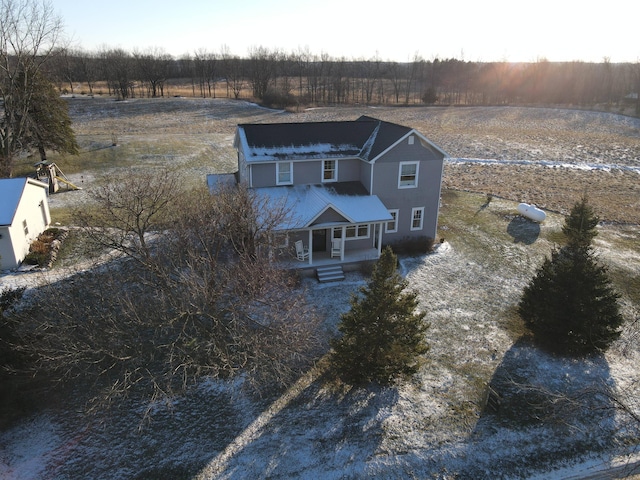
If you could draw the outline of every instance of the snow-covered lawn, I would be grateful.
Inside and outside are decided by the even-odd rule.
[[[172,406],[157,405],[150,423],[138,427],[145,405],[131,399],[104,416],[86,417],[74,406],[42,412],[0,434],[0,468],[7,479],[66,478],[235,478],[480,478],[521,477],[586,459],[590,469],[606,466],[625,450],[624,442],[637,441],[639,425],[631,423],[606,397],[586,395],[590,387],[606,387],[631,403],[638,393],[638,348],[628,342],[637,332],[630,328],[623,339],[606,355],[579,361],[550,357],[520,339],[513,310],[525,281],[552,244],[548,239],[559,226],[562,218],[554,214],[540,229],[534,242],[514,242],[507,230],[516,204],[496,199],[475,214],[477,224],[461,231],[464,223],[485,200],[479,195],[460,194],[444,196],[441,227],[450,237],[431,255],[401,258],[401,271],[419,293],[431,325],[428,335],[431,348],[425,368],[413,382],[393,388],[345,389],[325,381],[322,362],[283,395],[266,400],[253,399],[236,383],[206,381]],[[340,314],[348,308],[348,299],[367,278],[351,271],[344,282],[319,285],[312,278],[303,281],[311,300],[325,313],[327,329],[333,332]],[[556,403],[552,409],[538,410],[541,395],[585,393],[584,403]],[[483,408],[488,382],[503,396],[503,406],[497,413]],[[640,270],[640,258],[630,255],[625,260],[630,273]]]

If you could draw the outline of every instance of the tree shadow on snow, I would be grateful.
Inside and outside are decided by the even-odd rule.
[[[492,478],[503,475],[525,475],[532,470],[547,470],[560,461],[572,459],[579,455],[598,452],[611,447],[615,428],[615,406],[611,400],[615,387],[606,358],[600,354],[582,358],[576,358],[557,356],[540,350],[528,338],[524,337],[517,341],[505,355],[494,373],[487,390],[486,401],[479,420],[470,439],[467,458],[471,462],[460,468],[477,478]]]
[[[316,381],[303,391],[264,426],[258,436],[227,460],[224,470],[224,477],[231,479],[264,478],[367,478],[367,463],[379,448],[383,436],[382,424],[398,400],[397,389],[372,387],[331,392],[322,386],[323,381]]]
[[[522,216],[515,216],[507,226],[507,233],[514,239],[514,243],[522,243],[526,245],[531,245],[539,238],[540,232],[540,224],[532,221]]]

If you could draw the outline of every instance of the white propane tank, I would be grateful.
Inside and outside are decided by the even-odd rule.
[[[536,222],[542,222],[545,220],[546,216],[545,212],[533,205],[528,204],[524,203],[520,203],[517,208],[518,212],[523,216],[528,218]]]

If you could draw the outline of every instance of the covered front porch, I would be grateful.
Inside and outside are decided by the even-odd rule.
[[[329,252],[318,252],[314,254],[311,262],[297,260],[296,257],[285,259],[281,259],[279,263],[282,268],[291,269],[312,269],[334,265],[341,265],[345,267],[351,265],[355,265],[374,261],[378,259],[380,255],[376,248],[358,250],[346,253],[342,259],[330,256]]]
[[[275,211],[286,212],[281,222],[276,226],[274,242],[272,251],[277,259],[290,268],[315,268],[326,265],[352,263],[375,260],[380,257],[383,232],[386,224],[394,219],[376,195],[369,195],[359,182],[348,182],[343,184],[335,183],[328,185],[297,185],[289,187],[256,188],[258,195],[267,200],[266,204]]]
[[[287,247],[279,256],[282,263],[288,268],[314,268],[337,264],[344,265],[378,260],[381,254],[382,234],[385,222],[377,222],[379,223],[324,226],[302,230],[288,232],[286,242]]]

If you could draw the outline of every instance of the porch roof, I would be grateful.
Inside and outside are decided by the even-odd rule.
[[[266,197],[269,205],[275,209],[279,209],[286,212],[285,217],[278,227],[277,230],[290,230],[303,229],[320,224],[314,223],[319,216],[331,209],[341,216],[344,220],[335,224],[346,223],[355,224],[391,221],[392,217],[385,206],[378,197],[374,195],[354,193],[365,189],[359,189],[339,184],[329,185],[302,185],[256,188],[256,193],[260,196]]]

